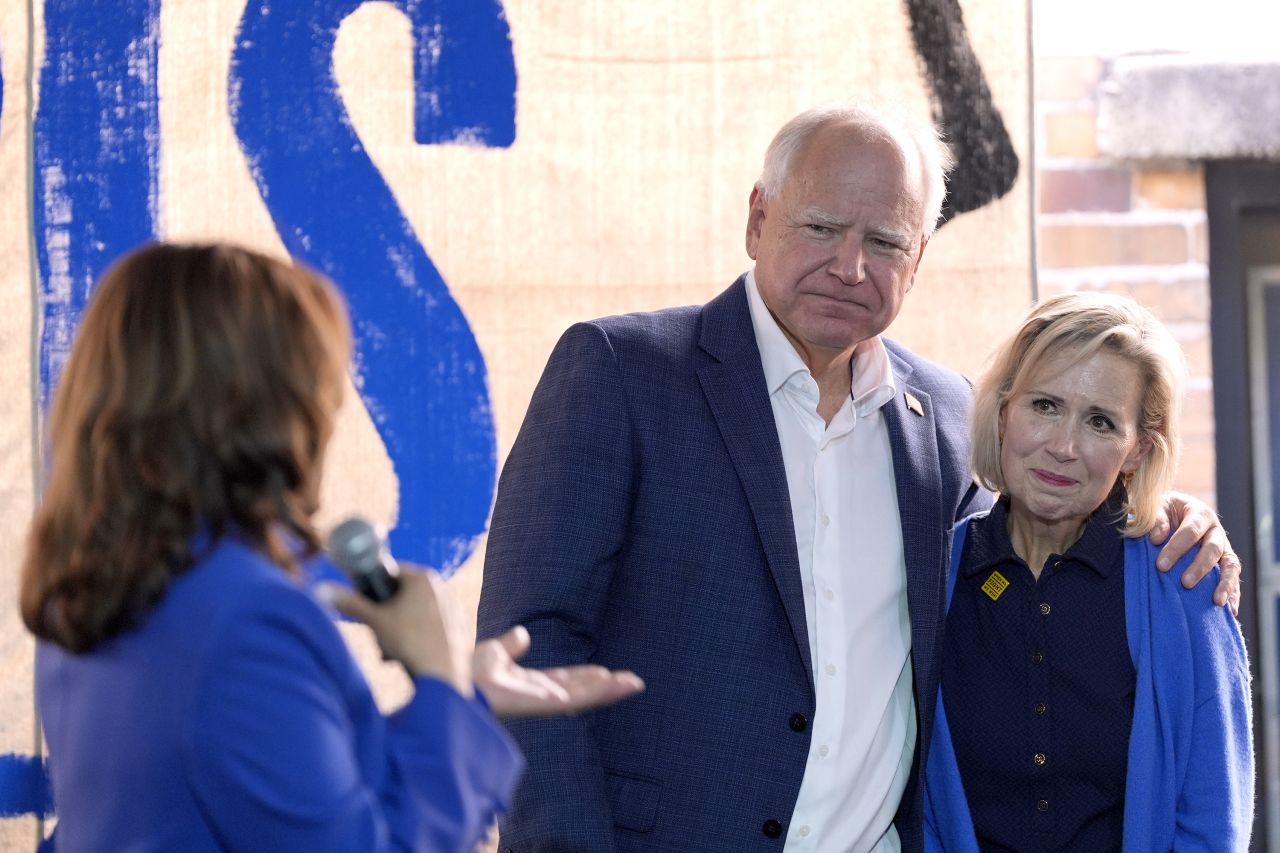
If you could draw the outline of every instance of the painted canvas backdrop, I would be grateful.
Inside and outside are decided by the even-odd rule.
[[[181,0],[5,0],[0,6],[0,408],[0,532],[10,544],[0,574],[0,849],[30,849],[44,802],[31,689],[31,647],[13,605],[23,534],[38,492],[39,420],[94,280],[113,256],[147,239],[230,240],[317,266],[339,281],[352,307],[358,341],[352,382],[325,478],[323,521],[360,510],[388,527],[401,557],[444,566],[467,607],[474,608],[494,480],[554,340],[575,319],[709,300],[750,264],[743,247],[747,199],[768,140],[780,124],[803,107],[844,97],[876,94],[942,120],[960,157],[948,223],[933,239],[894,336],[953,366],[971,371],[1031,300],[1027,18],[1023,0],[840,0],[683,3],[676,0],[399,0]],[[377,680],[380,699],[392,704],[404,689],[356,630],[347,632]]]

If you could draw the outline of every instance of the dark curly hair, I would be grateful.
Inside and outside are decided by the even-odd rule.
[[[104,274],[84,315],[52,405],[48,481],[31,527],[21,577],[20,601],[23,620],[33,633],[77,653],[85,651],[136,622],[163,596],[171,580],[198,560],[197,545],[234,531],[288,571],[296,570],[295,551],[313,552],[319,544],[310,519],[315,510],[322,458],[344,386],[350,334],[345,307],[332,286],[316,272],[231,246],[152,244],[124,256]]]

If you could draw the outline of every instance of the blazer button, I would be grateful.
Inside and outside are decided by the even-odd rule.
[[[789,719],[789,727],[795,732],[799,733],[806,730],[808,722],[806,718],[802,713],[796,712],[791,715]]]
[[[779,838],[782,834],[782,824],[778,821],[774,819],[770,819],[765,821],[762,827],[763,834],[767,837],[773,839]]]

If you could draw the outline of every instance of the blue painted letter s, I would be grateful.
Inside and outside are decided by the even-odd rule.
[[[338,27],[364,0],[309,0],[285,3],[250,0],[241,21],[231,68],[231,116],[258,188],[290,253],[330,276],[346,291],[355,326],[355,383],[384,441],[400,481],[399,516],[390,541],[398,554],[449,572],[465,560],[487,523],[496,473],[495,440],[484,361],[465,317],[361,144],[344,107],[333,71],[332,54]],[[397,0],[395,5],[410,18],[414,40],[415,135],[418,143],[462,143],[507,146],[514,140],[516,75],[507,23],[499,0]]]

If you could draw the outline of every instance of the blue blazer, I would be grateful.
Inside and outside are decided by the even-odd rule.
[[[806,762],[815,700],[799,566],[784,466],[742,279],[707,305],[603,319],[569,328],[550,358],[502,474],[489,536],[478,622],[483,637],[523,622],[533,635],[533,666],[586,662],[635,670],[648,684],[645,694],[580,718],[513,722],[509,726],[527,756],[529,769],[502,827],[501,849],[575,851],[779,849],[793,810]],[[892,442],[907,568],[920,743],[930,742],[950,532],[955,520],[991,502],[967,476],[969,386],[962,378],[889,343],[899,394],[884,409]],[[916,761],[897,819],[905,850],[921,845],[920,748]]]
[[[54,845],[58,851],[381,851],[386,850],[471,851],[507,800],[521,766],[519,754],[480,700],[467,701],[441,680],[416,678],[414,696],[404,707],[384,719],[331,617],[307,591],[255,550],[224,536],[204,559],[177,578],[140,624],[78,656],[41,641],[36,656],[37,701],[49,748],[49,767],[58,819]]]

